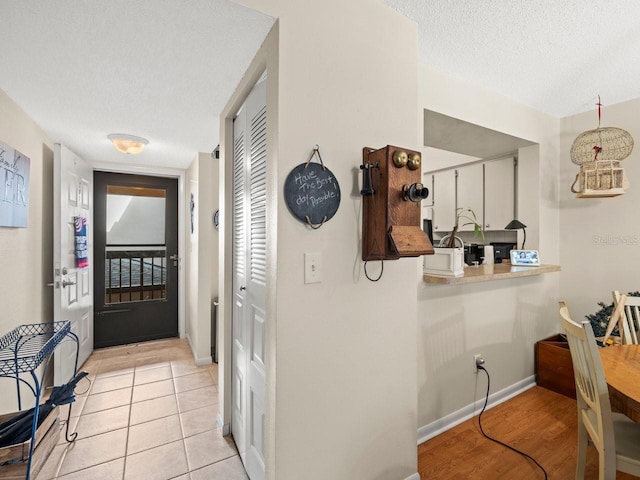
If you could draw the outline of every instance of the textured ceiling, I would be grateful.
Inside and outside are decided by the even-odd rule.
[[[198,152],[210,152],[219,141],[218,115],[275,20],[226,0],[0,0],[0,87],[57,142],[63,143],[90,161],[186,168]],[[486,88],[551,115],[562,117],[595,108],[595,98],[599,93],[605,106],[603,119],[606,125],[606,106],[640,96],[640,3],[636,0],[595,1],[586,0],[383,0],[386,4],[419,23],[419,60],[435,69]],[[143,154],[132,158],[114,151],[106,137],[110,133],[125,133],[146,137],[151,142]]]
[[[563,117],[595,108],[595,98],[600,94],[604,106],[640,97],[640,63],[637,56],[640,51],[640,2],[633,0],[598,1],[591,0],[383,0],[389,6],[419,23],[419,54],[421,62],[437,70],[473,83],[556,117]]]
[[[0,86],[54,141],[64,143],[84,158],[96,162],[115,162],[145,166],[186,168],[199,152],[211,152],[218,143],[220,113],[273,23],[273,19],[226,0],[20,0],[0,0]],[[145,137],[151,142],[141,155],[133,157],[115,151],[107,139],[109,133],[124,133]]]

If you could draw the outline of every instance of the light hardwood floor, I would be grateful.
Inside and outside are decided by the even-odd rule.
[[[532,456],[547,470],[549,480],[570,480],[574,478],[577,450],[577,413],[575,400],[537,386],[485,412],[482,417],[483,428],[486,433]],[[418,446],[418,465],[422,480],[459,480],[463,479],[486,480],[508,479],[513,480],[544,480],[543,472],[531,461],[483,437],[478,427],[477,416]],[[595,450],[590,447],[585,480],[594,480],[598,478],[597,470],[598,460]],[[616,479],[629,480],[639,478],[618,472]]]

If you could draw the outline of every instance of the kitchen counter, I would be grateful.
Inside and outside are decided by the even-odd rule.
[[[504,279],[538,275],[555,272],[559,272],[561,269],[559,265],[541,265],[537,267],[519,266],[513,266],[509,263],[500,263],[502,264],[471,266],[465,267],[463,276],[458,277],[438,276],[424,273],[423,278],[426,283],[437,284],[460,284],[482,282]]]

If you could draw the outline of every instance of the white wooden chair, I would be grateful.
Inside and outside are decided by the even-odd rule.
[[[566,306],[561,303],[560,312],[561,325],[566,334],[572,358],[576,388],[578,413],[578,452],[576,474],[576,480],[584,479],[587,449],[589,442],[597,449],[599,457],[599,480],[615,480],[617,470],[640,477],[640,425],[623,415],[612,413],[604,371],[591,325],[588,321],[578,324],[571,320]]]
[[[620,322],[622,324],[621,337],[622,344],[638,344],[638,334],[640,318],[640,297],[621,295],[619,291],[614,291],[611,292],[616,309],[623,299],[623,310],[621,315]]]
[[[620,336],[620,344],[627,344],[632,343],[630,340],[630,332],[628,324],[627,325],[624,309],[627,298],[627,295],[619,295],[616,297],[614,293],[614,302],[615,306],[610,318],[605,334],[602,341],[605,346],[607,345],[607,341],[610,337],[612,332],[617,324]]]

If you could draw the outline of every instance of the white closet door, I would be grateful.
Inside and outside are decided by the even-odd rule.
[[[246,457],[246,381],[247,377],[246,358],[246,328],[243,321],[245,304],[246,278],[246,221],[245,194],[246,190],[245,131],[245,116],[241,113],[234,121],[234,166],[233,189],[233,274],[232,279],[233,285],[232,368],[232,415],[231,430],[241,458],[244,464]]]
[[[264,427],[266,370],[265,360],[266,294],[266,127],[267,118],[266,105],[266,80],[257,85],[249,96],[234,123],[234,307],[233,330],[234,346],[232,431],[249,477],[253,480],[263,480],[265,475],[264,452]]]

